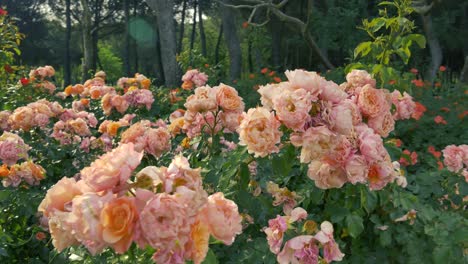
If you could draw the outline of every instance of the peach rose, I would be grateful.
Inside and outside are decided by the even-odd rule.
[[[208,225],[211,233],[214,237],[222,242],[227,245],[231,245],[234,241],[236,235],[241,234],[242,230],[242,224],[241,226],[242,219],[238,211],[237,205],[232,201],[224,197],[223,193],[219,192],[208,197],[208,200],[201,212],[203,214],[204,220]]]
[[[273,106],[273,98],[277,95],[284,89],[280,88],[282,87],[284,83],[279,83],[281,84],[268,84],[264,86],[260,86],[260,87],[257,91],[261,96],[260,101],[261,99],[262,106],[269,110],[272,110]]]
[[[239,127],[239,144],[247,147],[249,153],[254,153],[255,157],[264,157],[271,153],[275,153],[279,151],[279,149],[276,144],[280,143],[282,133],[279,129],[281,123],[276,119],[274,114],[262,107],[249,109],[249,110],[242,121]]]
[[[244,105],[243,98],[239,97],[238,93],[236,89],[230,86],[221,83],[219,86],[212,88],[216,90],[216,100],[219,106],[225,111],[243,111],[244,109]]]
[[[71,120],[67,122],[70,126],[73,132],[78,135],[82,136],[86,136],[91,135],[91,133],[87,124],[86,121],[81,118],[76,118],[78,119]]]
[[[133,234],[133,230],[138,219],[138,214],[134,200],[134,198],[130,198],[125,196],[123,197],[117,198],[105,204],[100,214],[100,223],[102,226],[102,234],[103,240],[113,248],[117,253],[122,254],[126,252],[132,243]]]
[[[117,111],[122,114],[128,109],[129,105],[128,101],[126,100],[124,96],[116,95],[114,95],[111,100],[112,106],[116,108]]]
[[[325,126],[320,126],[316,127],[311,127],[303,133],[297,135],[293,134],[291,137],[291,141],[293,145],[297,147],[302,146],[300,160],[303,163],[308,163],[314,160],[319,159],[323,156],[331,151],[335,144],[335,140],[337,135],[331,131]]]
[[[171,146],[170,141],[171,137],[167,129],[163,128],[159,128],[155,129],[150,129],[145,132],[146,140],[147,138],[147,143],[145,149],[146,152],[152,155],[156,158],[160,157],[163,153],[169,150]]]
[[[348,83],[350,86],[355,88],[359,87],[363,87],[367,85],[371,85],[370,86],[375,88],[376,82],[368,72],[364,70],[352,70],[351,72],[347,74],[346,79]]]
[[[365,85],[360,91],[357,103],[363,115],[370,117],[375,117],[381,113],[390,109],[390,106],[387,101],[385,94],[382,90],[374,88],[369,85]]]
[[[82,179],[93,189],[97,192],[111,189],[119,185],[125,184],[134,169],[139,165],[143,155],[143,153],[135,151],[132,142],[127,144],[122,144],[110,152],[103,155],[92,163],[91,166],[84,168],[81,172]]]
[[[26,130],[24,131],[29,131],[33,125],[34,111],[29,107],[24,106],[26,107],[20,107],[14,110],[14,111],[9,117],[8,122],[12,129],[16,130],[21,129]]]
[[[290,84],[293,89],[298,89],[300,88],[304,89],[310,93],[312,101],[318,101],[318,96],[322,93],[322,89],[325,84],[326,80],[315,72],[309,72],[302,70],[295,70],[293,71],[286,71],[285,74],[288,79]]]
[[[176,196],[165,193],[158,193],[151,198],[145,205],[140,214],[140,222],[141,234],[148,244],[155,248],[171,245],[177,241],[182,245],[188,241],[190,232],[190,227],[194,220],[186,216],[186,208]]]
[[[101,100],[101,103],[103,111],[106,115],[110,115],[111,112],[113,107],[112,104],[112,94],[108,93],[109,94],[104,95]],[[93,98],[94,96],[91,98],[95,99],[97,98]],[[98,95],[97,97],[99,97]]]
[[[333,166],[325,162],[314,160],[309,165],[308,173],[307,174],[310,179],[314,180],[316,186],[321,189],[340,188],[347,182],[346,174],[341,168]]]
[[[213,111],[217,110],[216,90],[208,86],[203,86],[195,89],[195,93],[187,98],[186,102],[184,105],[189,111],[194,112],[200,112]]]
[[[390,112],[391,111],[385,111],[374,117],[368,119],[368,126],[372,128],[376,133],[383,137],[388,137],[389,133],[394,130],[395,121],[394,118]]]
[[[103,228],[100,222],[100,215],[105,204],[108,203],[114,199],[112,193],[106,193],[103,197],[95,193],[85,193],[85,194],[75,197],[72,202],[72,209],[68,219],[67,220],[71,225],[75,238],[85,246],[93,256],[94,255],[101,252],[107,245],[106,241],[103,240]]]
[[[65,211],[65,206],[70,202],[77,196],[82,194],[82,191],[77,187],[75,179],[65,177],[61,179],[47,191],[45,198],[43,199],[38,208],[38,211],[43,213],[44,216],[48,217],[52,215],[56,210],[61,211]]]
[[[194,264],[201,264],[205,258],[207,254],[209,247],[209,243],[210,233],[208,225],[198,218],[195,223],[192,225],[190,233],[190,240],[186,247],[190,253],[189,254],[191,259],[193,260]]]

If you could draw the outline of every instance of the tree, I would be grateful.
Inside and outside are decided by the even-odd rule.
[[[164,77],[166,86],[173,87],[177,86],[180,82],[180,70],[176,60],[176,37],[174,19],[174,0],[145,0],[151,9],[155,11],[157,19],[157,25],[159,33],[160,41],[161,60],[163,64]]]
[[[93,68],[93,62],[96,60],[93,58],[95,55],[92,36],[91,32],[92,30],[92,26],[91,11],[88,4],[88,0],[80,0],[82,7],[82,18],[81,22],[82,30],[83,56],[82,69],[82,82],[88,79],[90,75],[89,73]]]
[[[242,65],[242,54],[239,37],[238,38],[236,23],[237,25],[236,14],[236,10],[228,6],[232,3],[232,0],[224,0],[220,6],[221,11],[222,25],[224,33],[224,38],[227,46],[230,59],[230,79],[233,80],[239,79],[241,75]]]
[[[440,43],[434,31],[432,18],[431,14],[431,10],[434,5],[434,1],[427,5],[426,0],[414,0],[413,3],[413,7],[416,12],[420,14],[423,22],[423,26],[426,37],[427,42],[429,46],[431,57],[431,63],[427,73],[428,79],[432,82],[435,78],[437,74],[439,67],[442,62],[443,56],[441,48]]]
[[[66,29],[65,44],[64,75],[64,85],[66,86],[71,84],[71,68],[70,51],[71,29],[71,0],[66,0],[66,9],[65,13],[66,19]]]
[[[299,32],[302,36],[311,50],[317,55],[324,66],[330,69],[334,68],[333,64],[329,61],[315,41],[311,34],[310,29],[311,24],[309,20],[312,6],[312,0],[308,0],[307,15],[306,21],[303,21],[297,17],[291,16],[282,11],[281,8],[285,6],[290,0],[284,0],[277,4],[276,4],[271,0],[266,1],[260,0],[248,0],[247,2],[252,4],[250,5],[225,5],[237,9],[243,8],[252,10],[247,23],[258,26],[263,26],[269,22],[269,18],[263,23],[258,24],[252,22],[256,12],[261,8],[266,10],[268,18],[270,13],[275,16],[281,21],[286,23],[293,29]]]

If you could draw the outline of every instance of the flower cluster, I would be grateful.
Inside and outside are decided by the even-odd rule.
[[[63,112],[63,108],[59,103],[55,102],[50,102],[44,99],[17,108],[11,113],[7,111],[2,111],[0,115],[0,119],[3,121],[7,120],[7,122],[2,125],[4,130],[17,130],[21,129],[25,131],[28,131],[35,127],[45,128],[49,123],[51,118],[55,117],[59,115]]]
[[[60,116],[60,120],[54,124],[53,131],[54,132],[50,135],[61,143],[60,144],[64,145],[81,142],[82,137],[86,137],[91,135],[90,127],[95,128],[98,122],[94,114],[85,111],[77,112],[71,109],[65,109],[63,113]]]
[[[42,89],[43,89],[47,91],[51,94],[55,91],[56,87],[53,83],[47,80],[47,78],[51,78],[55,75],[55,71],[53,67],[48,65],[46,66],[31,70],[29,74],[29,78],[25,78],[21,79],[19,83],[23,86],[31,84],[33,84],[35,88]]]
[[[84,245],[93,255],[101,252],[105,247],[110,247],[120,254],[125,253],[133,242],[143,248],[150,246],[157,250],[152,259],[157,263],[182,263],[186,260],[192,260],[196,263],[201,263],[207,254],[210,235],[228,245],[232,244],[236,235],[242,232],[241,220],[236,203],[225,198],[221,192],[209,196],[203,188],[200,169],[191,169],[187,160],[181,156],[176,157],[168,167],[146,167],[136,174],[136,182],[129,182],[132,173],[139,164],[143,154],[134,150],[132,143],[122,145],[103,156],[81,171],[81,179],[77,181],[72,178],[63,178],[49,190],[38,208],[48,225],[54,247],[59,251],[74,245]]]
[[[394,128],[395,119],[408,119],[413,113],[416,107],[410,96],[406,93],[402,96],[398,91],[391,93],[384,89],[375,89],[375,81],[367,72],[354,70],[346,76],[348,82],[341,85],[326,80],[314,72],[296,71],[285,71],[288,81],[259,87],[263,107],[249,110],[242,121],[239,129],[240,145],[246,145],[249,152],[261,157],[279,151],[278,146],[282,133],[279,129],[281,124],[292,132],[290,138],[292,144],[297,147],[301,147],[300,162],[309,164],[308,176],[315,181],[316,186],[323,189],[342,187],[346,182],[357,183],[369,183],[370,189],[375,190],[381,189],[388,183],[395,180],[396,174],[389,155],[384,146],[382,137],[387,137]],[[395,111],[391,113],[393,103]]]
[[[28,151],[32,148],[24,142],[22,138],[15,134],[8,132],[4,132],[0,137],[0,159],[2,163],[10,166],[14,164],[19,160],[28,158]]]
[[[274,199],[273,204],[274,206],[278,206],[282,204],[283,204],[283,212],[286,214],[290,214],[293,209],[297,204],[297,199],[298,201],[301,197],[298,195],[293,190],[292,192],[287,188],[286,187],[280,188],[277,184],[270,181],[270,182],[267,183],[267,192],[272,195]]]
[[[457,173],[461,173],[465,178],[468,183],[468,145],[458,145],[460,146],[453,145],[449,145],[442,150],[443,155],[444,159],[444,163],[448,170]]]
[[[283,241],[286,231],[294,229],[293,223],[307,219],[307,212],[303,209],[299,207],[292,210],[290,214],[283,216],[278,215],[275,219],[270,219],[268,222],[269,226],[264,229],[271,252],[277,255],[277,261],[281,264],[288,264],[292,263],[309,264],[321,263],[322,259],[326,264],[335,261],[341,261],[344,255],[340,250],[333,236],[333,227],[330,222],[324,221],[321,225],[319,230],[317,230],[317,224],[310,220],[304,222],[302,230],[306,232],[306,235],[299,235],[289,240],[283,245]]]
[[[236,131],[239,125],[245,105],[242,98],[238,94],[236,89],[227,85],[221,83],[219,86],[212,87],[206,86],[199,87],[195,89],[193,94],[188,97],[184,105],[187,109],[184,114],[183,125],[183,129],[190,138],[197,136],[203,131],[212,134],[222,130],[226,133]],[[175,120],[180,121],[180,119],[173,119]]]
[[[121,143],[134,143],[136,151],[144,151],[149,154],[153,155],[156,159],[164,153],[170,150],[171,144],[171,136],[164,122],[159,122],[154,124],[147,120],[143,120],[132,125],[126,130],[122,133],[121,138]],[[153,127],[159,125],[159,127],[155,128]]]
[[[106,76],[105,72],[101,71],[96,73],[94,78],[87,80],[84,84],[80,84],[72,85],[66,87],[63,92],[60,92],[55,95],[63,99],[69,96],[79,96],[83,98],[89,97],[92,99],[98,99],[107,94],[108,93],[115,93],[115,89],[113,87],[105,85]]]
[[[98,129],[99,132],[103,134],[107,134],[108,136],[112,137],[116,136],[119,128],[129,126],[131,122],[136,115],[134,114],[127,114],[117,121],[105,120],[101,123]]]
[[[41,166],[32,162],[32,161],[28,160],[19,164],[15,164],[9,167],[4,163],[0,168],[0,176],[2,179],[2,183],[4,187],[12,186],[14,187],[18,187],[22,181],[23,181],[30,185],[38,185],[41,180],[45,178],[45,169]]]
[[[133,90],[140,89],[149,89],[151,82],[147,77],[142,74],[136,73],[134,77],[134,78],[123,77],[118,80],[116,85],[123,89],[124,89],[125,94],[126,93]]]
[[[148,90],[142,89],[136,89],[134,90],[130,90],[126,93],[124,95],[120,95],[114,92],[109,92],[103,96],[101,101],[103,110],[106,115],[110,115],[114,107],[121,114],[125,113],[130,106],[137,107],[146,106],[147,110],[150,110],[153,102],[154,102],[154,98],[152,92]]]
[[[183,75],[182,80],[183,81],[182,88],[185,90],[190,90],[194,88],[194,86],[196,87],[200,87],[205,85],[208,80],[208,76],[204,73],[200,72],[196,69],[191,69],[193,70],[189,70]]]

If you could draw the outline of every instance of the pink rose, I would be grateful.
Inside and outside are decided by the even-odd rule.
[[[275,254],[277,254],[280,252],[283,241],[284,234],[287,230],[287,223],[283,217],[278,215],[275,219],[270,219],[268,222],[269,226],[263,230],[266,233],[267,237],[268,244],[271,252]]]
[[[276,111],[279,120],[288,127],[296,131],[303,131],[305,123],[309,118],[309,112],[312,106],[311,101],[312,97],[311,97],[310,93],[303,89],[300,88],[296,90],[285,89],[280,93],[273,99],[273,107]]]
[[[393,164],[389,161],[384,161],[382,162],[377,162],[370,165],[368,174],[369,188],[371,190],[379,190],[383,189],[386,185],[394,180],[394,176]]]
[[[392,102],[395,106],[396,107],[396,111],[394,114],[394,118],[395,120],[408,119],[413,115],[416,109],[416,104],[413,100],[413,99],[408,93],[404,92],[402,97],[400,92],[396,89],[392,94]]]
[[[368,171],[368,166],[366,161],[364,157],[360,155],[356,154],[357,155],[352,155],[346,162],[345,166],[345,170],[347,175],[348,181],[352,183],[352,184],[361,183],[365,183],[367,179]]]
[[[335,103],[339,103],[344,100],[348,97],[348,94],[341,89],[337,84],[332,81],[325,81],[321,91],[320,97],[322,100],[329,101]]]
[[[464,159],[468,161],[468,158],[466,158],[468,153],[465,153],[466,149],[466,147],[461,148],[458,146],[452,145],[446,146],[443,150],[444,163],[448,170],[454,172],[459,172],[463,167],[463,163]]]
[[[85,168],[81,171],[82,179],[92,188],[97,192],[111,189],[119,185],[124,185],[129,178],[133,170],[140,164],[143,154],[135,151],[132,143],[122,144],[110,152],[103,155],[92,163],[91,166]]]
[[[179,241],[180,244],[184,244],[189,240],[190,226],[194,220],[187,217],[186,209],[177,196],[164,193],[159,193],[154,195],[146,204],[140,214],[140,222],[141,236],[146,240],[148,244],[155,248],[171,245]]]
[[[367,161],[371,163],[375,161],[382,161],[388,153],[384,147],[382,139],[379,135],[375,134],[373,130],[368,127],[364,124],[355,127],[357,128],[359,147],[361,154],[365,157]]]
[[[308,263],[312,264],[314,263],[318,263],[319,253],[319,249],[318,244],[314,237],[309,235],[302,235],[293,238],[287,241],[281,252],[277,256],[277,260],[279,264],[302,263]]]

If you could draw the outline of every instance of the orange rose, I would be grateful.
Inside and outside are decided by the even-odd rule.
[[[182,88],[185,90],[190,90],[192,89],[194,84],[193,83],[192,81],[188,80],[189,81],[184,81],[182,85]]]
[[[3,164],[0,168],[0,177],[6,177],[8,176],[10,171],[9,170],[6,164]]]
[[[64,91],[64,93],[68,96],[72,94],[73,92],[73,87],[70,85],[66,87]]]
[[[135,226],[138,219],[138,213],[133,198],[125,197],[121,197],[107,203],[102,210],[100,216],[100,222],[103,228],[102,235],[105,242],[110,244],[111,246],[116,252],[121,254],[127,251],[132,242],[133,232]]]
[[[90,99],[86,99],[84,98],[80,100],[81,102],[84,106],[88,106],[90,101],[88,100]]]
[[[92,99],[96,99],[100,98],[101,94],[102,93],[98,90],[92,90],[91,93],[91,97]]]
[[[120,127],[120,123],[118,122],[112,122],[108,124],[107,129],[107,133],[111,136],[116,136],[117,132]]]
[[[141,81],[142,88],[145,89],[149,89],[149,87],[151,83],[152,82],[148,79],[145,79]]]

